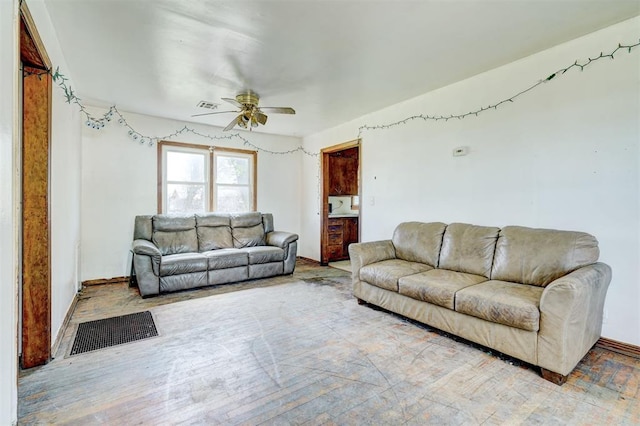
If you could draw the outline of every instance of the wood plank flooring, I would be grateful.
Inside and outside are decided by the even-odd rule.
[[[144,299],[125,285],[87,286],[81,297],[53,362],[21,373],[19,380],[19,424],[107,424],[112,425],[216,424],[247,425],[270,424],[344,425],[349,424],[617,424],[640,424],[640,360],[596,348],[590,352],[561,388],[546,381],[532,367],[447,336],[387,312],[358,305],[350,293],[350,278],[348,272],[300,261],[294,275],[178,293]],[[149,309],[153,314],[161,336],[80,355],[67,356],[77,323]]]

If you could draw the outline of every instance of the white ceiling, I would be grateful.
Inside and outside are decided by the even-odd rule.
[[[311,134],[532,54],[640,14],[640,0],[388,0],[384,1],[330,0],[283,1],[267,0],[240,1],[174,0],[44,0],[55,28],[73,79],[71,84],[83,101],[100,105],[115,105],[121,110],[225,127],[234,117],[233,113],[194,118],[190,115],[208,111],[195,106],[201,100],[220,102],[220,110],[235,109],[219,99],[234,96],[242,90],[251,89],[261,96],[260,106],[292,106],[298,112],[295,116],[270,114],[268,124],[257,131],[298,136]]]

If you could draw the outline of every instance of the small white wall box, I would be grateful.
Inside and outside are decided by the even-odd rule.
[[[457,147],[453,149],[453,156],[464,156],[468,154],[468,147],[464,146],[460,146],[462,147]]]

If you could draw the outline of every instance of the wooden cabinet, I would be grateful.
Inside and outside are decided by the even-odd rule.
[[[358,167],[359,163],[358,154],[358,148],[353,148],[333,153],[329,155],[329,195],[335,196],[338,195],[353,195],[358,194]]]
[[[349,258],[348,246],[353,243],[358,241],[358,217],[346,217],[344,218],[329,218],[327,230],[328,235],[327,242],[328,261],[345,260]]]

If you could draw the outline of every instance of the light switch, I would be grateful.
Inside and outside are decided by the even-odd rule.
[[[462,146],[454,148],[453,152],[453,156],[464,156],[468,154],[468,147],[464,146]]]

